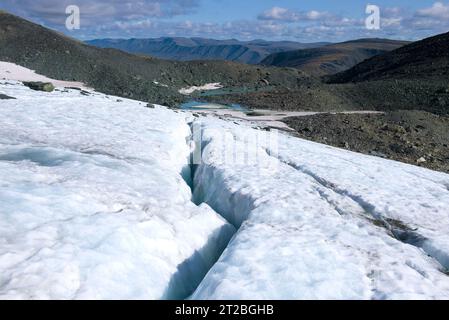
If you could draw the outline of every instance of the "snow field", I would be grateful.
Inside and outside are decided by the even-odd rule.
[[[279,148],[275,154],[262,145],[257,165],[239,165],[222,163],[220,154],[237,152],[247,134],[259,134],[251,129],[236,126],[219,120],[207,119],[201,123],[204,137],[203,164],[199,165],[195,174],[195,194],[236,226],[242,225],[221,257],[204,279],[192,297],[194,299],[432,299],[449,297],[449,279],[439,257],[431,257],[420,247],[399,239],[393,234],[391,224],[383,224],[387,217],[394,217],[415,232],[429,237],[428,243],[434,243],[430,231],[444,244],[447,232],[449,192],[441,186],[449,181],[447,175],[391,161],[362,155],[286,136],[280,135]],[[224,145],[217,135],[217,127],[234,137],[234,143]],[[394,208],[396,214],[389,216]],[[271,170],[278,165],[278,171]],[[444,246],[438,246],[445,253]]]
[[[197,119],[184,112],[177,113],[162,107],[146,108],[144,103],[91,92],[87,97],[76,90],[57,89],[53,94],[33,91],[14,81],[0,81],[0,92],[18,99],[0,101],[0,298],[55,299],[169,299],[177,298],[206,299],[449,299],[448,259],[449,255],[449,175],[422,168],[333,148],[281,134],[255,130],[242,122],[238,125],[209,116]],[[191,166],[187,160],[191,154],[194,161]]]
[[[75,90],[46,93],[33,91],[17,83],[0,84],[0,91],[18,99],[1,102],[0,110],[0,299],[161,299],[184,298],[190,294],[221,252],[234,232],[234,228],[206,205],[195,206],[191,201],[191,191],[181,176],[191,150],[185,140],[191,133],[184,115],[174,113],[162,107],[144,108],[146,104],[93,93],[85,97]]]

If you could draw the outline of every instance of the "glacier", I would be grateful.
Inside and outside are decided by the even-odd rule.
[[[260,132],[249,128],[240,128],[220,120],[209,119],[201,123],[204,162],[197,167],[195,174],[195,195],[219,212],[239,229],[219,260],[207,275],[193,295],[193,299],[443,299],[449,298],[448,256],[449,250],[449,175],[397,162],[350,152],[281,134],[274,149],[265,143],[270,140],[257,138]],[[244,149],[248,155],[245,163],[223,161],[223,155],[234,154],[235,159]],[[247,141],[257,141],[256,148],[247,149]],[[234,142],[223,144],[222,135],[227,135]]]
[[[190,148],[186,141],[190,133],[185,114],[177,114],[162,107],[146,108],[144,103],[92,93],[88,97],[75,90],[61,90],[51,93],[33,91],[17,83],[9,81],[0,84],[0,91],[17,98],[0,103],[0,299],[179,299],[190,295],[223,249],[236,230],[206,204],[197,206],[191,202],[191,191],[184,179]]]
[[[89,90],[88,94],[79,90],[59,88],[51,93],[33,91],[17,81],[0,80],[0,92],[17,99],[0,101],[0,299],[365,299],[449,299],[449,175],[393,161],[355,153],[303,140],[278,131],[255,130],[245,121],[225,121],[212,116],[194,117],[191,113],[102,94]]]

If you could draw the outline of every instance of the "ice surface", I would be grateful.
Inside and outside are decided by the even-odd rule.
[[[354,153],[310,142],[280,134],[276,149],[269,146],[260,138],[261,132],[218,120],[208,119],[202,122],[203,146],[203,163],[197,167],[195,178],[195,195],[198,200],[205,201],[240,229],[192,297],[194,299],[422,299],[449,298],[449,278],[446,273],[449,212],[449,175],[395,162]],[[222,155],[248,154],[246,163],[223,161]],[[249,149],[247,141],[258,141],[257,147]]]
[[[209,116],[197,119],[184,112],[175,112],[159,106],[149,109],[143,103],[91,92],[87,97],[76,90],[58,90],[52,93],[33,91],[14,81],[0,81],[0,92],[18,99],[0,101],[0,298],[108,299],[113,298],[133,299],[186,298],[193,292],[192,299],[449,299],[449,175],[409,165],[338,149],[280,134],[252,129],[242,121],[238,125]],[[193,197],[188,184],[191,170],[186,157],[201,151],[204,162],[194,166]],[[199,133],[204,138],[194,151],[191,142]]]
[[[0,110],[0,298],[53,299],[142,299],[183,298],[189,295],[216,259],[234,232],[234,228],[206,205],[196,206],[191,201],[191,191],[180,175],[191,152],[186,140],[190,133],[185,114],[177,114],[162,107],[146,108],[144,103],[110,97],[96,93],[86,96],[75,90],[47,93],[33,91],[14,82],[0,84],[0,92],[14,96],[17,100],[1,101]]]

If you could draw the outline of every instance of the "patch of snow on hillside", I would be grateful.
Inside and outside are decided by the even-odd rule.
[[[48,77],[38,74],[34,71],[24,67],[17,65],[13,63],[0,61],[0,79],[3,80],[28,81],[43,82],[48,82],[52,83],[56,87],[75,87],[85,89],[89,89],[86,85],[80,82],[66,81],[52,79]]]
[[[154,84],[162,87],[168,88],[169,86],[165,84],[163,84],[157,81],[153,81]]]
[[[224,87],[219,83],[209,83],[202,86],[194,86],[180,89],[179,92],[180,93],[184,95],[189,95],[195,92],[196,91],[215,90],[222,88]]]

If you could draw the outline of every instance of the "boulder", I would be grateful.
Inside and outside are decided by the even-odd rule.
[[[52,92],[55,88],[53,84],[48,82],[23,82],[23,84],[33,90],[40,91],[48,92]]]
[[[422,157],[420,158],[415,162],[419,163],[417,164],[424,163],[427,161],[426,158]]]
[[[17,99],[13,97],[12,97],[2,94],[0,94],[0,100]]]

